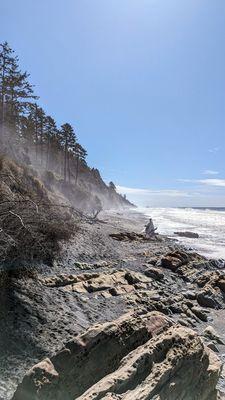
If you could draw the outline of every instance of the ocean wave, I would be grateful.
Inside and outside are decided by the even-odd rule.
[[[174,236],[174,232],[179,230],[184,231],[192,231],[199,234],[199,239],[181,238],[175,237],[181,242],[190,247],[194,248],[202,254],[208,257],[223,258],[225,259],[225,209],[211,208],[210,209],[206,208],[139,208],[139,211],[152,218],[153,218],[155,224],[158,228],[158,232],[172,237]]]

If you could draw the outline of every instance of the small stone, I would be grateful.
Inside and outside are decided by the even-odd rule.
[[[217,285],[222,292],[225,293],[225,278],[221,278],[223,279],[219,279],[217,283]]]
[[[200,292],[199,292],[197,296],[197,300],[200,306],[205,307],[217,309],[218,307],[219,309],[218,304],[211,294],[208,293],[204,291]]]
[[[207,347],[214,351],[214,352],[219,353],[219,351],[216,345],[212,342],[211,342],[207,344]]]
[[[146,276],[158,281],[159,281],[163,280],[164,276],[164,274],[157,268],[152,268],[154,267],[150,268],[144,272]]]
[[[208,328],[207,326],[203,332],[203,335],[208,338],[218,343],[219,344],[224,345],[224,342],[216,331],[212,326],[208,326]]]
[[[192,307],[191,311],[201,320],[204,322],[207,322],[208,319],[206,313],[200,308],[196,306]]]
[[[183,326],[188,327],[189,326],[188,322],[182,319],[178,319],[178,323],[182,325]]]
[[[196,298],[196,293],[192,292],[194,291],[189,290],[183,293],[184,297],[190,300],[195,300]]]

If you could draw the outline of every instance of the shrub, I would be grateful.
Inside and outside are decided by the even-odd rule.
[[[53,204],[49,199],[48,194],[43,184],[39,179],[29,174],[26,169],[21,175],[21,168],[15,168],[15,164],[11,170],[8,163],[8,169],[4,167],[4,173],[0,173],[0,179],[2,184],[0,187],[0,264],[8,263],[11,265],[19,263],[26,263],[34,260],[51,263],[55,255],[60,250],[60,240],[67,240],[73,235],[76,230],[76,214],[72,209],[57,204]],[[4,190],[7,186],[10,190]]]

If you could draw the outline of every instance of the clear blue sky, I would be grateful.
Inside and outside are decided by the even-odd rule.
[[[112,180],[134,200],[144,205],[225,205],[225,168],[224,164],[225,124],[225,0],[39,0],[10,0],[0,2],[0,41],[7,40],[19,56],[22,68],[29,71],[41,104],[49,114],[53,115],[59,124],[68,121],[74,125],[81,143],[87,148],[89,155],[89,164],[99,168],[106,181]]]

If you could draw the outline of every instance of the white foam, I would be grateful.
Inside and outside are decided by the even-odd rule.
[[[167,235],[171,237],[175,237],[174,233],[176,231],[191,231],[199,234],[199,239],[183,238],[176,236],[176,238],[187,246],[194,248],[200,253],[211,258],[221,258],[225,259],[225,212],[211,209],[196,209],[188,208],[184,209],[180,208],[138,208],[139,211],[152,218],[153,218],[154,223],[158,228],[159,233]]]

